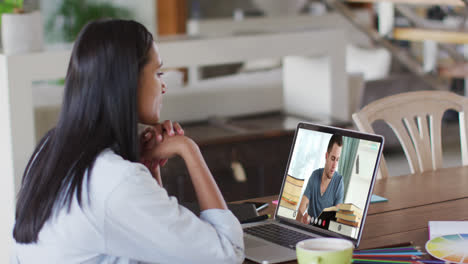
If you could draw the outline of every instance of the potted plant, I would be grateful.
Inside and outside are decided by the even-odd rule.
[[[41,12],[37,11],[29,12],[24,12],[23,5],[23,0],[6,0],[0,2],[1,26],[3,50],[5,54],[13,54],[37,51],[41,50],[43,46],[43,33]]]
[[[47,19],[46,32],[49,41],[58,41],[73,42],[84,25],[85,25],[90,21],[102,18],[122,18],[127,19],[132,17],[132,12],[126,8],[118,6],[116,6],[109,2],[96,2],[85,0],[62,0],[50,17]]]

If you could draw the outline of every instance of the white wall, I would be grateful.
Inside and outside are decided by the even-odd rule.
[[[14,193],[15,189],[14,185],[13,168],[12,142],[10,117],[9,94],[9,89],[0,89],[0,120],[5,121],[0,123],[0,144],[2,151],[0,151],[0,185],[1,189],[0,194],[0,212],[2,212],[0,219],[0,263],[9,263],[9,255],[11,247],[11,235],[14,219],[14,210],[15,202]],[[8,78],[6,68],[0,66],[0,87],[6,87]],[[6,57],[0,54],[0,65],[6,64]]]
[[[318,116],[327,116],[331,113],[333,117],[344,120],[349,116],[347,110],[345,116],[340,116],[336,113],[337,105],[342,105],[336,102],[339,97],[335,96],[331,93],[332,82],[337,79],[331,70],[330,58],[326,56],[320,56],[311,58],[302,56],[289,56],[283,59],[284,68],[283,72],[284,94],[284,111],[288,114],[305,117],[312,119]],[[342,94],[343,98],[348,98],[346,88],[346,94]]]

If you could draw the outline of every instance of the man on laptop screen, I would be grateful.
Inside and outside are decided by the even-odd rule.
[[[380,143],[357,138],[303,129],[299,129],[283,189],[278,210],[278,215],[343,235],[356,239],[358,235],[364,208],[366,204],[377,158],[379,153]],[[359,162],[360,158],[363,162]]]
[[[306,123],[299,123],[292,145],[279,197],[279,202],[273,219],[243,225],[244,233],[245,253],[247,258],[258,263],[266,262],[271,263],[277,263],[292,260],[296,258],[295,246],[299,241],[315,237],[339,237],[349,240],[357,247],[361,239],[376,173],[378,168],[384,140],[381,136],[367,134],[349,130]]]
[[[337,170],[338,165],[342,150],[343,144],[343,137],[339,135],[334,135],[330,138],[325,156],[325,167],[314,170],[314,171],[309,179],[301,200],[297,217],[302,222],[306,224],[310,223],[310,216],[317,218],[324,209],[343,203],[344,197],[344,188],[343,177]]]

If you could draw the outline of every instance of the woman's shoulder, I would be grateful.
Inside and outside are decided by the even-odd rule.
[[[150,179],[152,178],[151,174],[145,166],[139,163],[126,160],[122,157],[110,149],[106,149],[99,154],[96,159],[90,175],[91,186],[98,187],[100,192],[107,188],[110,191],[118,185],[125,181],[143,179],[147,178]]]
[[[118,174],[124,174],[128,171],[134,169],[138,167],[139,163],[132,162],[124,159],[124,158],[117,154],[111,149],[107,148],[100,153],[96,158],[93,168],[93,172],[98,171],[103,173],[108,172],[112,172],[113,175]]]

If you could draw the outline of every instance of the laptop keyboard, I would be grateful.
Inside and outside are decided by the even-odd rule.
[[[312,236],[308,235],[274,224],[266,224],[264,225],[260,225],[247,228],[244,229],[244,232],[251,235],[262,238],[268,241],[288,248],[295,249],[296,244],[300,241],[307,239],[312,238]]]

